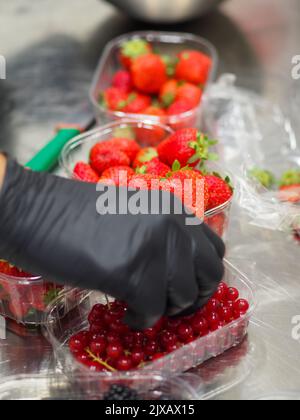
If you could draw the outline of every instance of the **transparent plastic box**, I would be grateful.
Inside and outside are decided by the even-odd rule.
[[[40,277],[16,277],[10,276],[0,273],[0,313],[1,315],[18,323],[30,326],[38,326],[43,324],[44,316],[47,306],[50,303],[62,292],[63,288],[45,280]]]
[[[102,400],[107,389],[100,390],[92,386],[88,386],[88,383],[79,381],[70,383],[64,375],[51,373],[46,373],[27,375],[18,375],[5,378],[0,384],[0,401],[20,400],[25,401],[31,400],[38,401],[43,400],[47,401],[56,400],[65,400],[69,401],[76,400]],[[157,375],[152,380],[152,389],[147,391],[142,391],[138,392],[138,400],[143,400],[158,401],[167,397],[170,400],[197,400],[197,394],[191,385],[184,380],[184,377],[178,377],[175,379],[167,379]]]
[[[111,41],[106,47],[95,74],[90,92],[90,98],[94,107],[95,114],[101,124],[110,122],[124,117],[146,119],[155,123],[161,122],[175,129],[190,127],[199,127],[201,123],[201,103],[195,108],[188,112],[173,116],[164,117],[163,121],[158,117],[149,116],[110,111],[101,106],[99,102],[100,94],[111,85],[112,79],[117,70],[121,68],[119,57],[120,47],[125,42],[136,39],[142,39],[148,41],[153,45],[155,50],[163,54],[169,54],[175,56],[183,50],[188,49],[193,49],[204,53],[212,59],[212,67],[207,85],[214,80],[218,61],[218,55],[216,49],[210,42],[206,40],[191,34],[166,32],[146,31],[148,32],[136,32],[127,34],[119,37]]]
[[[147,120],[143,121],[127,119],[123,119],[100,127],[77,137],[70,141],[64,148],[61,155],[60,162],[62,168],[67,177],[74,178],[73,171],[75,166],[78,161],[83,161],[88,162],[89,158],[90,150],[96,143],[108,140],[113,137],[129,137],[136,140],[141,146],[146,147],[156,146],[168,136],[174,132],[170,127],[149,121]],[[205,221],[217,234],[225,239],[229,221],[232,198],[229,201],[220,206],[205,213]],[[222,171],[216,164],[210,164],[212,170],[215,170],[222,175]]]
[[[148,364],[142,369],[124,373],[120,372],[110,373],[93,373],[86,367],[75,360],[68,348],[68,342],[71,336],[88,327],[88,315],[94,305],[98,303],[105,303],[107,298],[98,292],[77,291],[79,304],[74,306],[74,300],[70,300],[68,293],[56,300],[48,309],[45,322],[47,339],[51,342],[58,362],[62,370],[68,377],[75,378],[85,381],[93,379],[99,389],[115,382],[129,384],[138,389],[147,388],[155,374],[166,376],[172,376],[180,374],[200,365],[204,362],[223,353],[242,342],[247,333],[249,322],[254,309],[254,289],[251,281],[228,262],[226,262],[226,272],[224,280],[227,284],[238,289],[241,297],[249,300],[250,308],[246,315],[211,334],[182,347],[178,350],[159,360]],[[149,377],[146,381],[145,378],[149,373]]]

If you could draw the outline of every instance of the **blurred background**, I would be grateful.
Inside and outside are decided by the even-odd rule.
[[[300,33],[300,5],[298,0],[224,0],[223,2],[202,0],[166,0],[162,1],[132,0],[112,1],[126,6],[133,15],[145,16],[147,20],[156,19],[157,11],[168,20],[182,20],[191,13],[195,16],[203,11],[208,13],[193,20],[169,25],[135,21],[108,2],[99,0],[12,0],[0,2],[0,54],[5,56],[7,63],[7,80],[0,80],[0,147],[5,149],[24,162],[50,138],[57,123],[64,120],[70,109],[87,97],[87,93],[93,72],[105,45],[109,40],[117,35],[134,30],[149,29],[164,29],[191,32],[207,38],[216,46],[220,55],[219,73],[233,72],[244,76],[250,74],[256,90],[264,90],[264,95],[272,97],[274,74],[280,81],[277,85],[280,95],[287,97],[299,97],[300,83],[291,78],[292,57],[300,53],[299,45]],[[209,11],[208,3],[215,6]],[[170,2],[175,12],[170,12]],[[139,3],[139,8],[131,6]],[[221,3],[217,8],[215,4]]]

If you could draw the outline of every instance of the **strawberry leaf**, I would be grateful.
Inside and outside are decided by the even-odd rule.
[[[181,169],[181,165],[179,161],[177,160],[175,160],[172,166],[172,171],[175,172],[179,171]]]

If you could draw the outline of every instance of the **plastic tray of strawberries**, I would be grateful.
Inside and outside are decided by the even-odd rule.
[[[0,261],[0,314],[5,317],[13,320],[18,323],[33,326],[42,324],[47,305],[51,303],[59,294],[62,290],[62,288],[39,277],[35,277],[11,265],[4,261]]]
[[[162,178],[172,171],[169,153],[163,152],[168,158],[162,162],[158,155],[157,147],[175,132],[170,127],[156,123],[128,119],[124,119],[98,128],[77,137],[69,142],[62,151],[61,160],[61,166],[68,177],[78,179],[82,181],[97,183],[100,179],[107,183],[112,177],[115,182],[120,181],[115,179],[115,169],[120,168],[125,171],[128,179],[132,180],[132,176],[137,177],[139,182],[146,176],[159,173]],[[223,179],[214,176],[210,179],[212,194],[209,194],[210,200],[208,208],[205,212],[205,222],[218,234],[225,239],[229,220],[232,198],[232,189],[223,181],[228,176],[214,161],[206,165],[210,173],[218,172]],[[124,144],[129,141],[126,145],[126,152],[128,156],[121,155],[119,166],[110,167],[104,171],[103,161],[98,159],[95,152],[101,154],[104,142],[111,148],[123,150]],[[198,134],[197,129],[188,129],[196,139]],[[180,155],[176,153],[180,148],[174,147],[176,152],[171,160],[176,159]],[[121,145],[115,140],[122,138]],[[114,156],[114,166],[116,163],[116,156]],[[189,132],[188,139],[192,138]],[[102,167],[99,167],[99,160]],[[205,182],[209,182],[208,177]]]
[[[101,123],[110,122],[119,118],[140,116],[142,120],[146,118],[155,122],[159,121],[174,128],[181,128],[195,126],[199,126],[202,97],[207,85],[214,78],[218,59],[217,53],[214,47],[207,41],[191,34],[162,32],[135,32],[120,37],[110,42],[104,52],[94,77],[90,93],[90,97],[97,115]]]
[[[241,343],[246,335],[249,323],[254,307],[254,290],[251,282],[227,261],[224,280],[217,292],[204,309],[191,316],[177,319],[161,319],[154,328],[141,332],[133,332],[121,321],[126,307],[121,303],[110,300],[98,292],[73,291],[65,294],[48,307],[46,319],[46,334],[53,347],[58,361],[64,373],[76,381],[87,382],[92,387],[102,388],[117,382],[141,389],[149,387],[153,373],[166,376],[175,375],[189,370]],[[77,293],[79,305],[74,305],[74,293]]]

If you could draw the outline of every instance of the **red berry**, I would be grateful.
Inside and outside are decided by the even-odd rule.
[[[123,348],[121,344],[111,344],[107,347],[106,351],[107,357],[113,360],[117,360],[118,359],[122,356],[124,352]]]
[[[121,335],[124,335],[128,333],[129,332],[129,328],[122,320],[118,319],[116,320],[110,324],[110,329],[111,331]]]
[[[90,371],[93,372],[101,372],[106,370],[105,367],[98,363],[98,362],[91,361],[87,363],[87,367],[88,366]]]
[[[207,82],[212,65],[212,61],[210,57],[199,51],[193,50],[183,50],[179,55],[179,61],[176,68],[176,79],[183,80],[196,85],[202,84],[203,86]]]
[[[215,312],[219,309],[220,306],[220,302],[217,300],[213,298],[207,303],[207,309],[208,313]]]
[[[113,86],[114,87],[126,93],[129,93],[132,89],[132,80],[130,72],[129,72],[125,70],[120,70],[114,75],[112,84]]]
[[[217,290],[217,291],[213,297],[214,298],[218,300],[220,302],[226,301],[227,296],[227,292],[228,288],[226,284],[223,281],[219,286]]]
[[[128,371],[132,369],[133,367],[133,363],[130,357],[126,356],[122,356],[117,362],[116,364],[116,368],[120,371]]]
[[[84,352],[85,350],[89,345],[91,336],[89,332],[85,331],[84,331],[77,334],[70,338],[69,343],[69,347],[72,353]]]
[[[166,321],[166,325],[165,326],[167,330],[173,332],[177,332],[177,330],[181,323],[181,320],[178,318],[170,318]]]
[[[170,346],[170,345],[174,345],[177,343],[178,339],[176,334],[172,332],[169,331],[165,331],[161,333],[160,341],[162,346],[167,350]],[[179,328],[179,327],[180,326],[176,327]]]
[[[145,337],[143,333],[141,332],[134,332],[133,335],[133,341],[135,346],[138,347],[143,346],[145,339]]]
[[[90,330],[89,330],[92,335],[101,334],[102,332],[105,328],[104,329],[104,325],[101,321],[97,321],[99,322],[93,324],[90,326]]]
[[[239,297],[239,293],[237,289],[232,287],[227,290],[227,299],[228,301],[232,301],[235,302]]]
[[[105,339],[101,337],[100,337],[96,339],[95,338],[92,342],[91,340],[90,346],[91,352],[98,357],[101,357],[102,355],[105,351],[107,344]]]
[[[157,55],[151,53],[140,57],[135,60],[131,68],[132,76],[134,85],[138,90],[148,94],[158,94],[160,90],[164,84],[167,80],[167,71],[166,66],[161,57]]]
[[[166,349],[168,353],[172,353],[178,350],[181,346],[179,343],[174,343],[176,344],[171,344],[166,348],[168,349]]]
[[[90,183],[98,183],[99,179],[99,176],[93,169],[90,165],[84,162],[78,162],[75,166],[73,173],[73,175],[74,179],[85,182]]]
[[[102,320],[104,315],[106,312],[106,308],[104,305],[100,304],[98,304],[93,307],[88,317],[88,320],[90,324],[94,324],[95,322],[100,321]]]
[[[230,184],[230,180],[228,179],[223,180],[219,175],[205,175],[205,182],[208,188],[210,197],[208,206],[208,210],[216,208],[222,205],[230,200],[233,194],[233,189]]]
[[[153,362],[158,360],[166,356],[166,353],[159,353],[155,354],[154,357],[153,355],[151,360],[153,361]]]
[[[217,314],[219,313],[212,312],[212,313],[208,315],[207,322],[208,320],[209,327],[211,331],[216,331],[219,327],[219,325],[221,320],[219,315]]]
[[[110,344],[120,344],[121,340],[121,339],[120,335],[115,332],[109,332],[107,335],[107,342]]]
[[[250,307],[248,301],[244,299],[238,299],[234,304],[234,310],[239,312],[241,314],[246,314]]]
[[[191,326],[187,324],[183,323],[178,327],[177,332],[179,337],[181,341],[185,342],[189,342],[191,338],[192,336],[193,338],[193,330]]]
[[[193,321],[192,320],[192,325],[193,331],[195,335],[199,335],[201,337],[206,336],[209,332],[209,326],[205,318],[201,317],[195,317]]]
[[[153,328],[149,328],[143,331],[144,334],[147,339],[152,340],[156,338],[158,330],[157,332],[157,330],[154,326]]]
[[[222,320],[226,323],[230,323],[232,321],[233,317],[233,312],[231,308],[229,306],[223,305],[218,309],[218,313],[221,319]]]
[[[80,352],[75,355],[77,361],[85,365],[87,365],[91,360],[89,356],[86,352]]]
[[[132,362],[134,366],[139,366],[145,359],[145,353],[140,349],[134,349],[131,355]]]
[[[159,348],[158,343],[154,340],[150,340],[152,341],[148,341],[144,347],[144,351],[146,356],[152,356],[156,353],[157,353]]]

